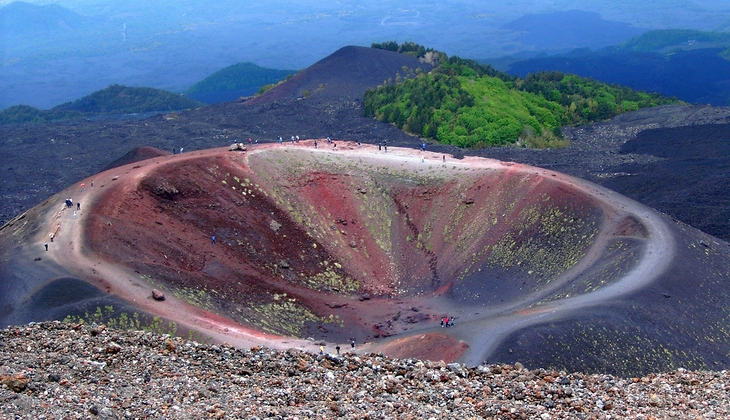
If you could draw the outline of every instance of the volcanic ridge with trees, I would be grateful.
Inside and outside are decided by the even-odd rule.
[[[404,73],[387,80],[375,89],[366,91],[363,99],[365,114],[393,124],[404,131],[444,143],[464,148],[479,148],[512,144],[541,148],[567,146],[561,134],[561,126],[578,125],[607,120],[621,113],[654,106],[678,103],[677,98],[668,98],[656,93],[641,92],[617,85],[611,85],[587,78],[555,72],[541,72],[521,78],[497,71],[490,66],[454,56],[449,58],[445,54],[411,43],[386,42],[372,47],[413,55],[429,61],[438,60],[438,66],[429,73],[403,68]]]

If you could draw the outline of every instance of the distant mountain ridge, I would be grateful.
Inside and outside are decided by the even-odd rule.
[[[0,9],[0,33],[4,36],[21,37],[49,35],[54,35],[71,32],[86,28],[93,23],[93,19],[83,16],[68,9],[55,4],[37,5],[19,1],[15,1]]]
[[[361,100],[366,89],[375,87],[390,78],[395,78],[397,73],[405,74],[404,68],[414,70],[419,67],[424,73],[430,71],[434,66],[415,57],[390,51],[358,46],[347,46],[339,49],[330,55],[298,73],[284,83],[249,101],[250,105],[267,103],[278,101],[288,101],[306,97],[321,99],[352,100]]]
[[[522,34],[518,39],[525,45],[531,45],[534,50],[568,50],[579,47],[598,48],[621,43],[648,30],[635,27],[625,23],[604,20],[599,13],[580,10],[570,10],[541,14],[526,15],[501,27]]]
[[[720,45],[724,45],[730,48],[730,33],[724,32],[710,32],[694,30],[676,29],[667,29],[665,30],[655,30],[644,33],[621,44],[620,49],[636,51],[650,51],[659,52],[668,48],[675,49],[680,49],[689,48],[696,49],[696,44],[705,45],[710,44],[714,47]]]
[[[119,85],[112,85],[106,88],[74,101],[59,105],[47,111],[24,105],[18,105],[0,111],[0,124],[61,120],[79,117],[118,114],[138,114],[154,112],[165,112],[197,108],[205,105],[195,100],[182,95],[157,89],[144,87],[130,87]]]
[[[722,106],[730,104],[730,33],[719,33],[684,30],[662,30],[647,32],[620,45],[596,50],[580,49],[564,54],[538,57],[512,62],[507,70],[510,74],[522,77],[542,71],[558,71],[596,79],[607,83],[618,84],[634,89],[660,93],[667,96],[674,96],[686,102]]]
[[[262,86],[278,82],[296,73],[294,70],[281,70],[262,67],[250,62],[245,62],[232,65],[219,70],[192,86],[184,92],[187,96],[205,103],[215,103],[235,100],[240,97],[252,95],[258,91]]]

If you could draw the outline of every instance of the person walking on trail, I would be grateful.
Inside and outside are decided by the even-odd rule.
[[[442,155],[442,159],[444,163],[445,161],[445,155]]]
[[[80,188],[81,186],[81,192],[85,192],[85,183],[81,183]]]
[[[47,252],[49,248],[49,246],[48,242],[46,242],[44,243],[45,249],[46,253]]]
[[[320,345],[319,350],[319,354],[322,355],[323,355],[324,351],[324,346]]]
[[[90,182],[90,189],[94,189],[94,182],[92,179]]]
[[[80,210],[80,202],[77,202],[77,210]]]
[[[76,211],[74,211],[72,217],[73,215],[73,219],[76,219],[77,215]]]
[[[216,237],[217,236],[213,235],[211,237],[211,242],[212,244],[216,244]]]
[[[55,236],[53,232],[49,234],[50,239],[50,243],[51,241],[53,244],[54,239],[54,235]]]
[[[355,339],[353,339],[355,338],[351,339],[351,349],[353,349],[354,351],[355,347]]]
[[[338,345],[335,347],[337,355],[339,356],[340,354],[340,349],[341,349],[339,345]]]
[[[314,148],[317,149],[318,147],[318,145],[317,140],[314,140]]]

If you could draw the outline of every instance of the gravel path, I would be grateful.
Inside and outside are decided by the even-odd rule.
[[[691,372],[683,370],[639,378],[631,378],[525,369],[518,365],[493,365],[468,368],[458,364],[394,359],[374,354],[344,354],[339,357],[328,347],[323,356],[297,350],[280,351],[257,347],[246,351],[225,345],[213,346],[146,332],[113,330],[95,326],[51,322],[8,328],[0,332],[0,419],[110,419],[135,418],[184,419],[196,418],[289,419],[358,418],[380,419],[503,418],[557,419],[662,418],[728,418],[730,414],[730,374],[726,372]]]

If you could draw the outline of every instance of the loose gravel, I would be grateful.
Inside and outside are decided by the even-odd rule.
[[[49,322],[9,327],[0,332],[0,419],[195,419],[218,418],[245,419],[318,419],[341,418],[381,419],[600,419],[623,418],[643,419],[730,418],[730,374],[726,372],[691,372],[684,370],[632,378],[525,369],[520,365],[483,365],[475,367],[409,359],[400,360],[377,354],[337,353],[329,348],[322,355],[295,350],[279,351],[263,348],[239,349],[226,345],[209,345],[144,331],[119,331],[95,325]]]

